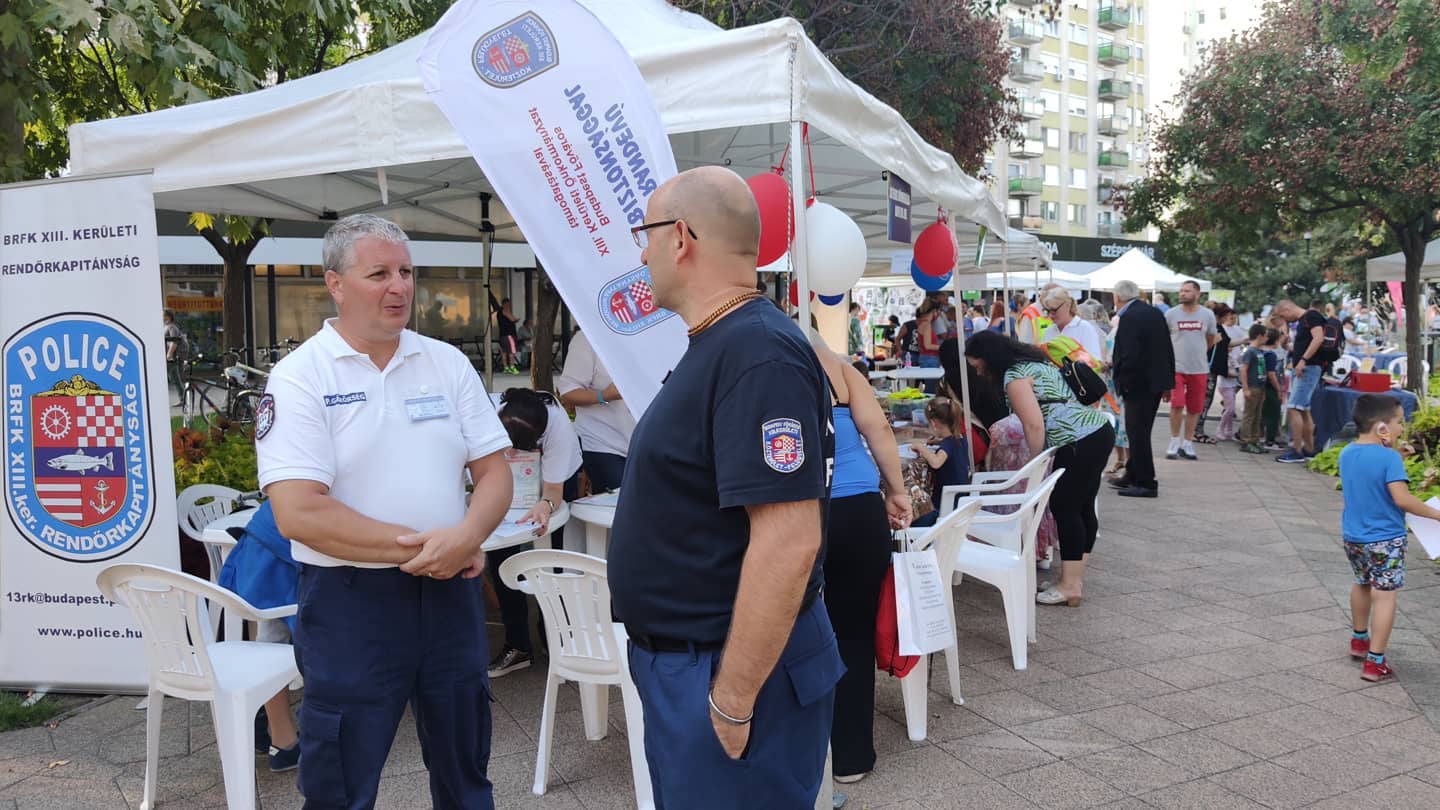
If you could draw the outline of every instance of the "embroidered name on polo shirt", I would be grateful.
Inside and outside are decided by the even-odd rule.
[[[324,403],[326,407],[332,407],[342,405],[365,402],[366,400],[366,394],[362,391],[348,393],[327,395],[324,396]]]

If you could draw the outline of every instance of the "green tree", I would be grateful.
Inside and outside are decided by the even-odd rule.
[[[1254,250],[1274,235],[1316,229],[1325,221],[1366,222],[1386,230],[1406,256],[1407,344],[1418,347],[1423,319],[1417,301],[1425,246],[1437,229],[1436,211],[1440,208],[1440,19],[1429,0],[1285,0],[1270,5],[1260,23],[1248,32],[1216,45],[1209,60],[1183,82],[1179,115],[1158,125],[1151,174],[1123,196],[1128,228],[1154,223],[1189,234],[1209,234],[1231,254]],[[1421,352],[1410,352],[1409,380],[1421,381]]]
[[[701,14],[722,27],[739,27],[791,16],[800,21],[818,48],[846,75],[902,114],[925,140],[952,154],[963,171],[976,175],[982,169],[985,155],[995,141],[1018,134],[1019,115],[1015,95],[1004,87],[1010,59],[1004,24],[994,12],[1001,3],[981,0],[704,0],[675,0],[674,5]]]
[[[74,123],[140,113],[250,91],[320,71],[380,49],[428,29],[449,6],[449,0],[0,0],[0,182],[52,176],[63,170],[68,160],[67,128]],[[266,231],[266,222],[251,218],[200,216],[191,221],[224,258],[225,335],[244,335],[243,303],[245,270],[250,253]]]

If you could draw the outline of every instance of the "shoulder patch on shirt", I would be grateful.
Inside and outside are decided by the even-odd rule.
[[[255,426],[255,437],[257,441],[263,440],[270,431],[274,424],[276,416],[275,404],[273,395],[265,392],[260,399],[256,407]]]
[[[801,425],[798,420],[786,418],[768,420],[762,424],[762,452],[766,465],[781,473],[793,473],[803,466],[805,457]]]

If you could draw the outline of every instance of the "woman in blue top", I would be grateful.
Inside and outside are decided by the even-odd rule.
[[[966,361],[996,388],[1002,390],[1014,414],[1020,418],[1032,456],[1051,446],[1057,448],[1053,467],[1066,470],[1050,495],[1049,508],[1057,524],[1062,560],[1061,580],[1036,596],[1038,604],[1079,606],[1081,600],[1084,570],[1099,530],[1095,507],[1102,472],[1116,439],[1109,419],[1100,410],[1080,404],[1053,362],[1042,350],[991,331],[978,334],[965,347]]]
[[[876,758],[873,742],[875,654],[874,645],[880,588],[890,565],[891,530],[906,528],[911,521],[911,503],[904,486],[895,437],[867,379],[812,333],[811,342],[828,378],[832,397],[835,453],[824,561],[825,601],[846,670],[836,687],[832,732],[833,770],[837,783],[857,782],[873,769]]]

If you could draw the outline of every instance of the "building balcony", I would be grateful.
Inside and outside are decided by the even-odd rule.
[[[1043,80],[1045,73],[1045,67],[1043,63],[1037,60],[1029,59],[1016,59],[1010,61],[1009,76],[1013,81],[1025,83],[1033,83]]]
[[[1041,194],[1043,186],[1043,177],[1010,177],[1008,183],[1009,196],[1013,198],[1020,198],[1031,197]]]
[[[1044,222],[1041,216],[1013,216],[1009,217],[1009,227],[1031,232],[1039,232],[1044,226]]]
[[[1033,7],[1039,0],[1009,0],[1009,4],[1011,5],[1023,7]]]
[[[1098,160],[1098,164],[1101,169],[1114,169],[1125,168],[1129,166],[1129,155],[1123,151],[1111,150],[1104,150],[1099,153]]]
[[[1044,142],[1038,139],[1027,138],[1010,142],[1010,156],[1014,158],[1034,158],[1043,156],[1045,149]]]
[[[1039,98],[1021,97],[1019,104],[1019,113],[1023,119],[1032,121],[1040,119],[1046,111],[1046,106],[1043,98]]]
[[[1099,81],[1098,95],[1100,99],[1109,101],[1128,100],[1132,92],[1132,84],[1128,81],[1120,79],[1108,78]]]
[[[1115,187],[1113,183],[1107,181],[1097,185],[1097,202],[1101,204],[1111,204],[1116,194]]]
[[[1040,44],[1044,38],[1044,30],[1038,22],[1028,19],[1012,20],[1009,25],[1009,31],[1011,42],[1022,45]]]
[[[1125,235],[1121,223],[1111,222],[1102,222],[1097,224],[1096,229],[1097,236],[1103,238],[1121,238]]]
[[[1119,43],[1109,43],[1100,45],[1097,59],[1102,65],[1112,66],[1127,65],[1131,59],[1131,48],[1127,45]]]
[[[1128,133],[1130,128],[1128,122],[1123,116],[1115,115],[1108,116],[1100,116],[1097,123],[1097,130],[1099,134],[1107,136],[1120,136]]]
[[[1122,30],[1129,27],[1131,20],[1131,13],[1129,7],[1117,6],[1110,6],[1099,9],[1097,23],[1100,28],[1111,31]]]

